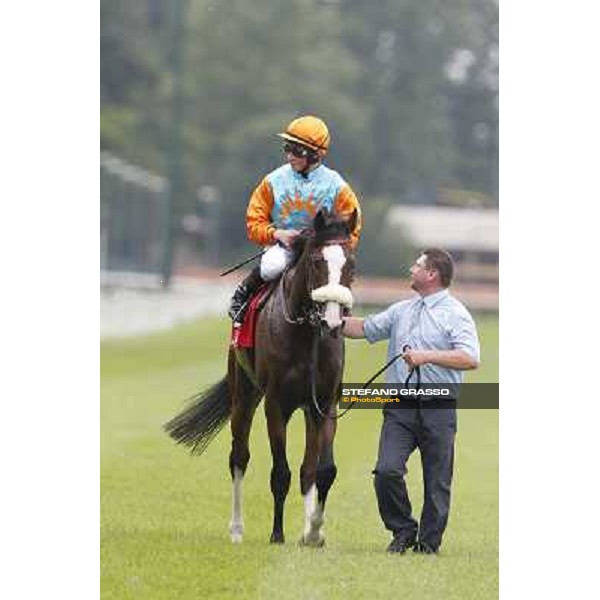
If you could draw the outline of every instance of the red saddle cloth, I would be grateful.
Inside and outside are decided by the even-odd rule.
[[[270,282],[262,285],[250,300],[247,310],[245,314],[243,324],[239,327],[232,327],[231,344],[236,348],[253,348],[255,344],[255,335],[258,318],[259,313],[267,298],[274,286]]]

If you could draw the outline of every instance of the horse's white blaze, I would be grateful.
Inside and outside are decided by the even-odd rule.
[[[333,302],[327,302],[326,308],[324,317],[326,322],[330,329],[333,329],[340,326],[342,322],[340,312],[340,307],[339,303]]]
[[[346,261],[346,258],[340,245],[332,245],[323,247],[323,255],[328,264],[329,276],[328,284],[340,284],[341,276],[342,269]]]
[[[326,301],[325,320],[328,326],[332,329],[341,325],[340,304],[351,305],[352,301],[351,291],[340,284],[342,270],[346,260],[342,247],[338,244],[324,247],[322,252],[328,267],[328,281],[327,285],[314,291],[312,295],[313,299],[317,301]]]
[[[232,518],[230,524],[230,532],[232,543],[240,543],[242,540],[244,525],[243,527],[242,512],[242,489],[243,473],[238,467],[234,467],[233,487],[232,510]]]

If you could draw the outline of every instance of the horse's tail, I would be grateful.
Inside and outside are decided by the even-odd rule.
[[[220,431],[228,420],[231,413],[231,406],[228,380],[225,376],[220,382],[190,398],[187,408],[164,425],[164,430],[177,442],[191,448],[191,454],[202,454],[209,444]]]

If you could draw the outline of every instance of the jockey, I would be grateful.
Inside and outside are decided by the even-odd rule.
[[[355,228],[351,235],[351,244],[353,248],[357,245],[361,230],[360,206],[356,195],[340,174],[322,164],[330,145],[330,135],[327,125],[320,119],[314,116],[303,116],[290,122],[285,131],[276,135],[284,139],[283,150],[287,163],[267,175],[253,192],[246,212],[246,223],[248,238],[255,243],[268,246],[267,251],[262,255],[260,264],[240,283],[232,298],[229,313],[236,326],[242,323],[246,305],[252,295],[264,281],[271,281],[280,276],[291,260],[290,244],[303,228],[310,227],[319,208],[326,208],[335,214],[348,217],[357,209],[359,217]]]

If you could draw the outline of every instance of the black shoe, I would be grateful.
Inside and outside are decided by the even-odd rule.
[[[249,299],[250,294],[246,286],[242,282],[235,291],[233,297],[232,297],[228,314],[232,319],[234,323],[239,324],[243,323],[246,305]]]
[[[398,536],[394,536],[392,540],[387,549],[387,553],[393,553],[404,554],[409,549],[415,545],[415,538],[402,538]]]
[[[414,544],[413,551],[414,552],[420,554],[437,554],[438,550],[433,548],[430,546],[422,542],[418,542]]]
[[[232,297],[230,306],[228,313],[235,324],[241,325],[243,322],[248,302],[251,297],[263,282],[259,267],[255,267],[243,281],[239,284]]]

